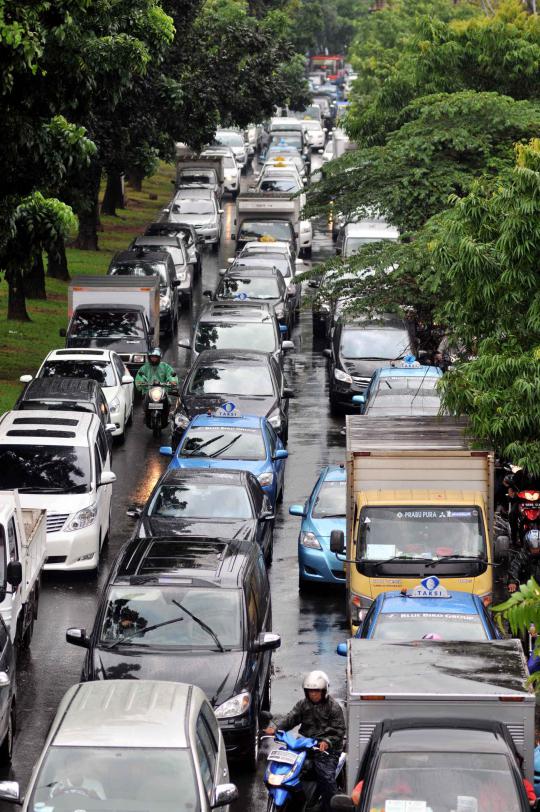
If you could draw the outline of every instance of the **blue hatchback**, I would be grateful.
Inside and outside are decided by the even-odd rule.
[[[343,466],[328,466],[323,469],[309,498],[303,506],[296,504],[289,507],[289,514],[302,517],[298,546],[299,589],[314,583],[344,584],[345,580],[344,564],[330,549],[330,535],[332,530],[341,530],[345,533],[345,504],[346,474]]]
[[[371,606],[355,636],[359,638],[396,642],[409,642],[423,639],[451,641],[476,641],[501,639],[502,635],[479,597],[469,593],[454,591],[448,591],[440,585],[437,578],[432,577],[426,579],[414,589],[405,594],[398,591],[390,591],[379,595]],[[338,654],[346,654],[346,643],[341,643],[338,647]],[[437,581],[435,588],[430,590],[423,587],[427,581],[430,587]],[[433,598],[433,593],[442,596]]]
[[[168,469],[183,468],[206,468],[248,470],[256,476],[272,505],[281,500],[283,494],[285,461],[288,453],[280,439],[266,418],[257,416],[219,416],[203,414],[195,416],[185,429]],[[171,446],[164,446],[159,449],[163,454],[172,456],[173,452]]]

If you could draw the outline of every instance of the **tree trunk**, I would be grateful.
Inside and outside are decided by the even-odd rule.
[[[9,287],[8,294],[8,311],[7,316],[8,320],[25,321],[30,321],[26,308],[23,278],[21,268],[6,274],[6,279]]]
[[[26,298],[33,299],[46,299],[45,278],[45,272],[42,253],[38,250],[33,258],[32,264],[27,274],[24,275],[24,291]]]
[[[101,209],[101,213],[116,216],[116,208],[125,208],[125,203],[123,185],[123,179],[121,173],[114,171],[107,172],[107,182]]]
[[[140,169],[136,168],[131,168],[126,175],[127,181],[132,188],[136,191],[142,191],[142,183],[144,178],[144,174]]]
[[[99,218],[99,189],[101,174],[101,165],[94,159],[81,177],[81,186],[80,190],[83,201],[77,211],[79,222],[79,232],[74,244],[77,249],[99,251],[97,231],[97,226]]]
[[[70,276],[67,261],[64,239],[60,237],[48,253],[47,273],[48,277],[54,278],[63,281],[70,281]]]

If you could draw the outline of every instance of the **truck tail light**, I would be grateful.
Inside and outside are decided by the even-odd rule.
[[[361,695],[360,698],[365,701],[383,701],[387,698],[383,695]]]
[[[498,701],[505,702],[524,702],[524,697],[518,696],[500,696]]]

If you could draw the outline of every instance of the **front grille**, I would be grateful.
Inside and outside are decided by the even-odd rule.
[[[67,556],[48,556],[45,562],[45,564],[59,564],[63,563],[67,560]]]
[[[48,533],[59,532],[62,528],[68,518],[69,514],[57,514],[47,513],[46,529]]]

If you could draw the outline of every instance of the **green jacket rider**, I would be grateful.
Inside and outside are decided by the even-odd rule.
[[[137,373],[135,380],[135,385],[138,391],[145,393],[153,383],[165,384],[169,384],[173,386],[178,386],[178,379],[175,370],[168,364],[162,360],[162,351],[158,348],[154,348],[149,354],[147,362],[142,365]]]

